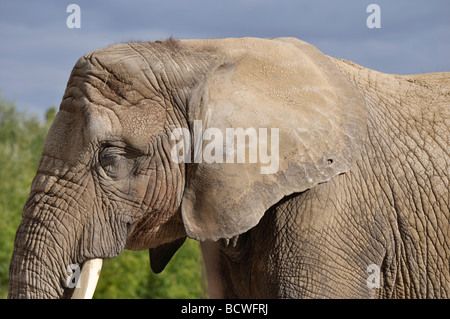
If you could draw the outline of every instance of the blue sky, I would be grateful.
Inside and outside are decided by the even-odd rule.
[[[293,36],[313,44],[326,54],[350,60],[366,67],[389,73],[406,74],[445,71],[450,71],[450,0],[417,1],[413,0],[313,0],[184,0],[146,1],[130,0],[124,1],[50,0],[46,1],[26,0],[0,0],[0,88],[4,97],[16,102],[20,109],[42,116],[47,108],[52,105],[59,106],[71,69],[79,57],[90,51],[112,44],[132,40],[152,41],[172,36],[176,38],[214,38],[251,36],[258,37],[270,37]],[[369,29],[366,24],[367,14],[366,9],[370,3],[379,4],[381,11],[381,29]],[[81,7],[81,29],[69,29],[66,24],[67,14],[66,9],[73,2]]]

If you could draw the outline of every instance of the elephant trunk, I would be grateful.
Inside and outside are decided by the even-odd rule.
[[[37,299],[60,298],[64,296],[64,287],[61,283],[67,275],[65,269],[61,266],[68,263],[67,253],[56,245],[49,244],[55,241],[55,233],[42,223],[31,219],[23,219],[16,235],[14,250],[11,261],[9,273],[9,285],[8,298],[27,298]]]
[[[79,258],[79,247],[73,239],[77,231],[75,209],[67,206],[67,201],[60,196],[39,191],[32,191],[23,210],[22,219],[16,234],[13,253],[10,265],[9,276],[9,287],[8,298],[61,298],[70,297],[74,289],[66,289],[67,287],[72,288],[68,279],[76,273],[78,263],[84,261]]]
[[[115,220],[116,215],[107,215],[109,224],[96,213],[96,209],[92,203],[96,200],[88,190],[89,186],[83,176],[87,176],[82,170],[73,174],[63,167],[50,169],[46,161],[41,160],[40,166],[31,186],[31,192],[23,209],[22,220],[16,233],[14,248],[9,271],[9,287],[8,298],[81,298],[92,297],[101,267],[101,258],[114,258],[125,248],[130,222],[129,217]],[[57,175],[62,171],[66,175]],[[88,282],[83,288],[84,280]]]

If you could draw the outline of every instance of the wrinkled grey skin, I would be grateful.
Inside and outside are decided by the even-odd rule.
[[[397,77],[365,69],[350,62],[327,57],[311,46],[294,39],[269,40],[237,39],[210,41],[192,41],[122,44],[89,53],[78,61],[71,74],[59,112],[49,133],[16,237],[10,270],[9,298],[53,298],[70,297],[72,290],[65,288],[67,265],[95,258],[113,258],[126,249],[149,249],[153,270],[160,272],[187,235],[201,241],[211,297],[248,298],[450,298],[449,157],[449,73]],[[171,127],[191,128],[193,119],[205,119],[209,107],[211,124],[238,127],[280,127],[280,171],[270,176],[255,175],[249,165],[208,166],[204,163],[174,163],[170,158],[170,150],[176,142],[169,138]],[[380,288],[369,288],[367,267],[373,264],[380,268]],[[282,124],[284,114],[303,128],[304,136],[292,134]],[[291,149],[300,152],[291,158],[289,145],[295,145],[296,138],[304,142]],[[303,58],[297,63],[282,59],[296,54]],[[265,98],[266,103],[253,113],[257,100]],[[253,77],[258,67],[266,76]],[[226,114],[230,102],[235,111]],[[260,117],[270,123],[261,126]]]

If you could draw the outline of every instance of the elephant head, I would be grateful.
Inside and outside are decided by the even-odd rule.
[[[255,226],[270,207],[289,194],[304,191],[349,170],[365,136],[364,101],[357,91],[327,57],[311,45],[296,39],[245,39],[159,41],[152,43],[128,43],[115,45],[89,53],[77,62],[70,76],[60,109],[48,134],[39,164],[16,236],[10,271],[9,297],[52,298],[69,297],[74,290],[66,287],[68,265],[86,263],[90,260],[116,257],[125,249],[138,250],[150,249],[152,269],[160,272],[187,236],[201,241],[227,239],[245,232]],[[244,141],[251,140],[250,133],[258,133],[254,143],[244,144],[244,159],[238,160],[237,129],[242,129]],[[183,161],[174,160],[174,153],[180,155],[180,135],[173,134],[181,129],[192,137],[183,141]],[[213,161],[196,154],[188,154],[188,149],[206,152],[208,145]],[[271,164],[264,159],[263,149],[272,151]],[[217,131],[222,132],[225,139],[218,139]],[[256,160],[250,161],[250,154],[256,154]]]

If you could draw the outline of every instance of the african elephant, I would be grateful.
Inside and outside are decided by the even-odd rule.
[[[414,75],[390,75],[367,69],[347,61],[327,56],[311,45],[293,38],[266,39],[242,38],[214,40],[173,40],[118,44],[86,54],[74,66],[58,113],[47,137],[16,236],[10,271],[9,298],[53,298],[70,297],[75,289],[66,287],[67,265],[114,257],[124,250],[149,250],[152,267],[156,272],[161,271],[187,236],[200,241],[211,298],[450,298],[449,155],[450,73]]]

